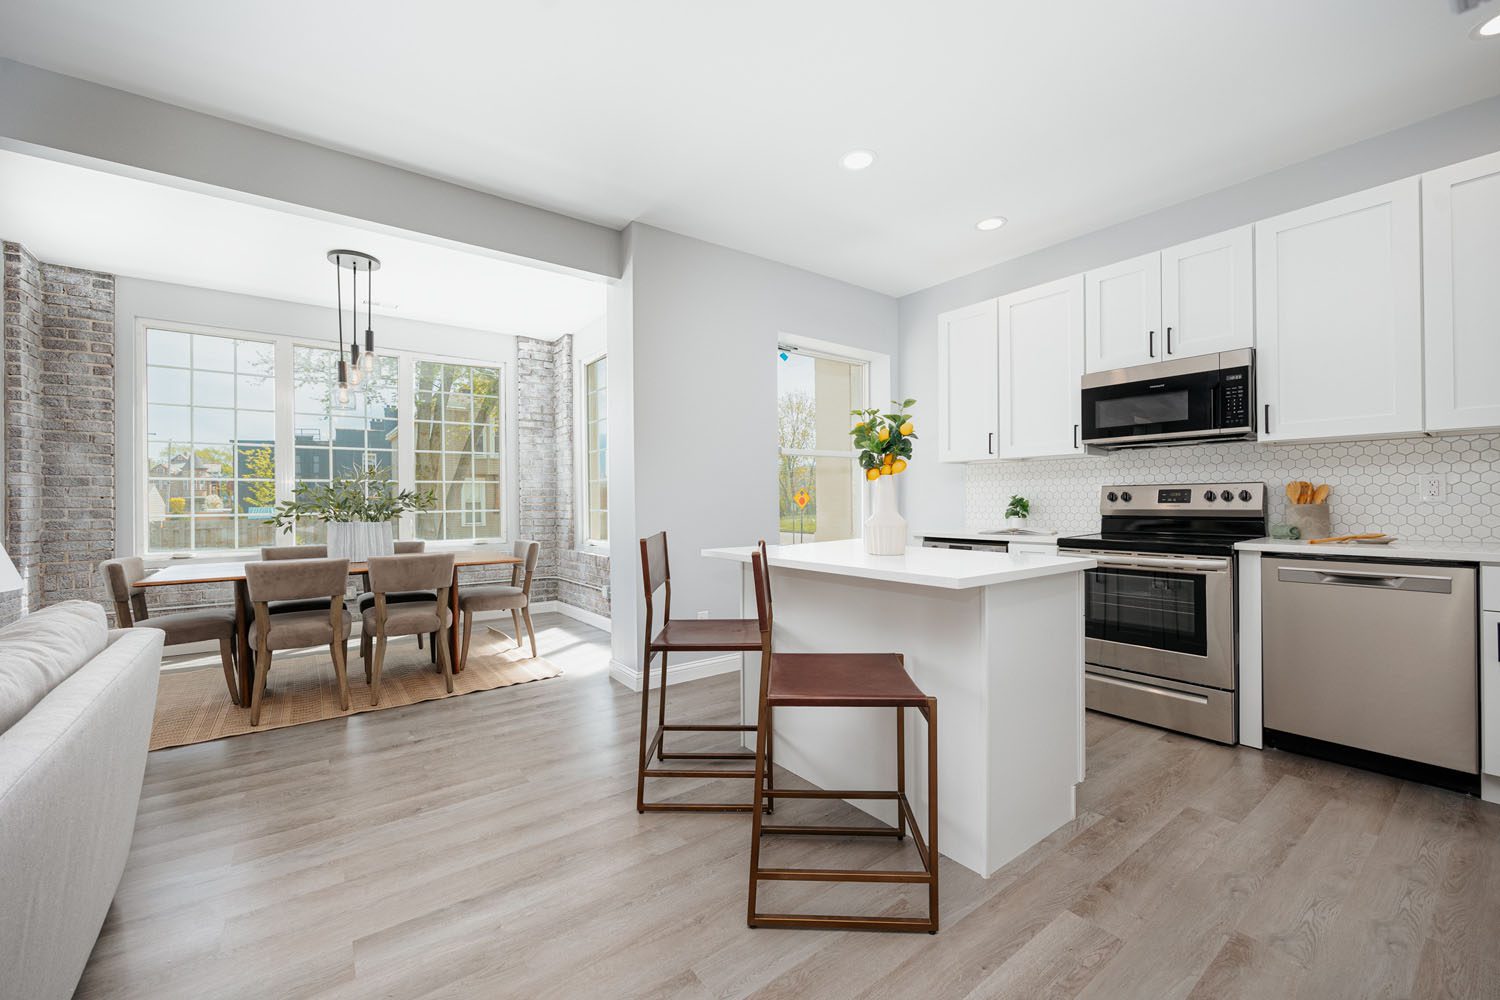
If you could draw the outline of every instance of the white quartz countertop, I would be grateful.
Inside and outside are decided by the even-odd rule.
[[[768,547],[769,562],[773,568],[826,574],[949,589],[975,588],[1091,569],[1095,564],[1092,559],[1027,553],[1002,553],[926,548],[910,545],[901,556],[869,556],[861,539]],[[748,563],[754,547],[704,549],[703,556]]]
[[[1369,558],[1393,560],[1441,560],[1483,563],[1500,563],[1500,542],[1408,539],[1398,537],[1397,541],[1384,545],[1361,544],[1356,542],[1311,544],[1305,540],[1283,540],[1264,538],[1241,542],[1236,545],[1237,550],[1279,554],[1312,555],[1343,558]]]
[[[912,537],[919,539],[935,538],[974,541],[1034,542],[1040,544],[1054,544],[1061,535],[1057,532],[1047,532],[1037,531],[1017,532],[1002,530],[989,532],[967,531],[927,531],[914,533]]]

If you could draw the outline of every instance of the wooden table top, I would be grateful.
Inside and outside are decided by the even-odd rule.
[[[247,561],[205,562],[185,561],[179,565],[167,565],[153,572],[137,583],[138,587],[164,586],[241,581],[245,579],[244,567]],[[467,550],[455,552],[455,567],[505,565],[519,564],[523,559],[497,549],[497,551]],[[351,563],[348,571],[352,575],[368,572],[365,563]]]

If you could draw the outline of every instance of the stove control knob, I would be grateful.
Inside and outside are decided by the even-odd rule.
[[[1204,493],[1204,500],[1208,502],[1213,502],[1217,500],[1218,496],[1213,490],[1209,490]]]
[[[1107,493],[1107,498],[1108,502],[1113,503],[1117,502],[1119,498],[1116,492],[1111,491]]]
[[[1252,495],[1250,491],[1246,490],[1241,490],[1238,495],[1239,500],[1243,502],[1250,502],[1252,499]]]
[[[1132,501],[1132,497],[1131,493],[1127,492],[1123,492],[1120,497],[1123,502],[1128,503]]]
[[[1231,502],[1234,498],[1234,494],[1228,490],[1223,490],[1219,498],[1225,502]]]

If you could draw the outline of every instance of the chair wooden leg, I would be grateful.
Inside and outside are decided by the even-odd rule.
[[[765,789],[763,785],[767,762],[767,749],[770,737],[770,714],[767,710],[768,706],[763,703],[759,706],[756,746],[756,759],[752,810],[752,833],[750,849],[748,892],[747,897],[747,926],[757,927],[757,893],[760,869],[759,864]]]
[[[370,683],[370,702],[372,706],[378,705],[382,672],[387,644],[387,639],[382,631],[375,637],[372,676]]]
[[[256,650],[253,690],[250,708],[251,717],[250,722],[253,728],[259,724],[267,676],[272,659],[272,653],[262,646]]]
[[[536,637],[529,611],[529,605],[521,609],[527,632],[531,649],[532,659],[538,656]],[[519,633],[517,639],[519,645]]]
[[[520,609],[512,609],[512,613],[514,628],[514,636],[517,649],[521,648],[522,625],[520,613]]]
[[[438,634],[435,632],[428,634],[429,641],[430,657],[432,664],[436,665],[439,663],[436,645],[438,641]]]
[[[928,777],[927,794],[929,810],[927,847],[931,880],[929,886],[929,917],[931,926],[929,933],[936,934],[938,930],[939,911],[938,794],[938,771],[937,760],[938,744],[936,710],[936,698],[929,697],[927,701],[928,753]]]
[[[637,813],[645,813],[644,795],[648,754],[649,705],[650,697],[650,653],[648,648],[643,654],[641,672],[641,713],[637,792]]]
[[[336,639],[330,645],[330,651],[333,662],[338,687],[341,710],[348,711],[350,707],[350,693],[347,677],[347,641],[340,639]]]
[[[764,788],[769,791],[774,790],[774,739],[773,710],[770,705],[765,707],[766,725],[768,736],[766,748],[766,764],[764,778]],[[764,811],[768,814],[775,812],[775,798],[769,798],[766,802]]]
[[[235,642],[232,638],[223,637],[219,641],[221,661],[229,694],[232,702],[236,705],[242,705],[235,674],[234,648]]]
[[[462,614],[462,639],[460,659],[460,668],[466,666],[469,653],[474,614],[472,610],[465,610]]]
[[[433,643],[438,646],[438,655],[443,671],[446,690],[449,694],[454,693],[454,674],[448,639],[445,630],[439,632]]]
[[[666,731],[665,706],[667,694],[667,676],[668,654],[664,649],[660,654],[661,662],[661,688],[658,703],[658,728],[661,733],[661,737],[657,742],[657,761],[664,761]]]
[[[894,710],[896,714],[896,745],[897,767],[897,786],[898,794],[904,797],[906,792],[905,775],[904,718],[904,709],[898,706]],[[897,840],[903,840],[905,836],[905,825],[906,821],[904,809],[897,807]]]
[[[374,652],[373,635],[362,631],[361,638],[361,656],[367,687],[370,683],[372,676],[372,664]]]
[[[419,649],[423,649],[424,638],[422,633],[418,633],[416,637],[417,645]]]

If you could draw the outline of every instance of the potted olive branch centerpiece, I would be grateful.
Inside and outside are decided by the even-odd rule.
[[[275,507],[274,523],[281,531],[291,531],[299,518],[312,518],[326,523],[328,555],[332,558],[347,558],[352,562],[364,562],[371,556],[394,554],[394,520],[404,513],[431,510],[437,502],[432,491],[393,491],[388,471],[377,464],[369,464],[359,469],[354,476],[334,480],[330,483],[300,487],[294,500],[283,502]]]
[[[901,555],[906,547],[907,525],[897,508],[894,477],[905,471],[913,454],[914,426],[909,409],[915,405],[915,399],[892,401],[895,412],[881,413],[878,409],[852,410],[851,415],[859,419],[850,431],[855,448],[859,450],[858,461],[872,487],[872,514],[864,521],[863,536],[866,551],[873,555]]]

